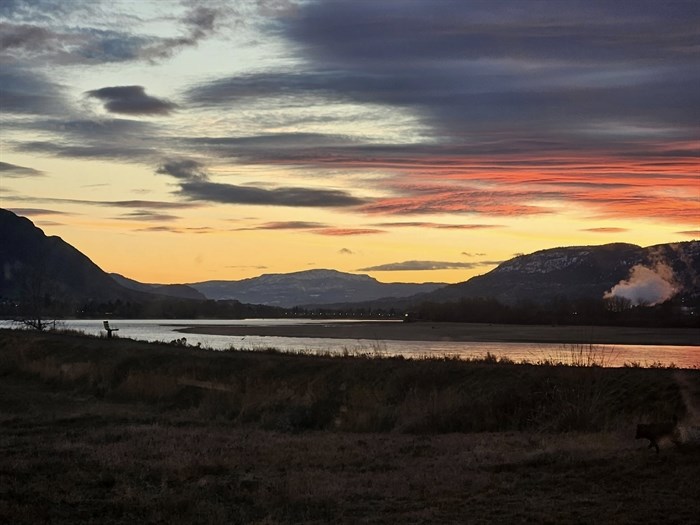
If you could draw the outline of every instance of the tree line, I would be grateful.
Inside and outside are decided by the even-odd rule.
[[[368,318],[401,318],[406,321],[457,322],[508,324],[596,325],[674,327],[700,327],[700,301],[698,297],[684,296],[655,306],[641,305],[633,306],[628,300],[617,298],[611,300],[599,299],[571,299],[560,297],[548,302],[521,301],[513,304],[506,304],[490,298],[468,298],[447,302],[426,301],[401,308],[374,308],[366,305],[358,308],[326,309],[321,307],[308,310],[295,308],[295,315],[302,316]]]
[[[514,324],[591,325],[677,327],[700,327],[700,296],[677,297],[660,305],[651,306],[643,305],[633,306],[623,299],[606,300],[600,299],[570,299],[561,297],[545,303],[522,301],[512,304],[505,304],[490,298],[467,298],[450,302],[426,302],[376,307],[367,304],[360,306],[346,305],[341,308],[309,308],[297,307],[289,309],[274,306],[247,304],[234,300],[208,300],[161,298],[143,301],[118,300],[103,300],[75,301],[47,293],[42,295],[21,300],[0,299],[0,318],[18,320],[30,327],[40,330],[48,326],[53,319],[70,318],[185,319],[220,319],[308,317],[358,319],[401,319],[405,321],[455,322]]]

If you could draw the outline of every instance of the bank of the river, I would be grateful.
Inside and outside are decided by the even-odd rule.
[[[694,523],[700,512],[697,490],[700,450],[693,440],[700,399],[700,370],[539,366],[482,361],[381,359],[297,355],[263,352],[218,352],[125,340],[0,330],[0,523],[271,523]],[[668,421],[674,413],[680,417],[685,439],[677,449],[664,441],[659,456],[633,437],[637,421]]]
[[[177,331],[184,333],[200,333],[236,336],[269,336],[346,339],[417,341],[492,342],[570,343],[579,344],[615,344],[700,346],[700,328],[662,328],[593,326],[506,325],[468,323],[388,322],[369,322],[341,323],[330,321],[325,323],[272,326],[256,325],[240,326],[202,325],[186,327]]]

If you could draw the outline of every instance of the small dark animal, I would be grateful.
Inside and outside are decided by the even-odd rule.
[[[638,424],[635,439],[648,439],[649,443],[648,448],[655,447],[657,455],[659,452],[659,448],[658,441],[664,438],[668,438],[676,444],[677,444],[677,426],[678,422],[676,417],[674,415],[673,422],[642,424]]]

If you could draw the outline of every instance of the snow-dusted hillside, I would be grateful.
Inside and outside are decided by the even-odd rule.
[[[489,273],[475,277],[466,282],[448,286],[428,295],[428,300],[439,302],[478,297],[493,298],[506,303],[522,301],[544,302],[558,297],[575,298],[601,298],[614,287],[629,280],[636,265],[649,270],[645,275],[656,275],[674,289],[675,293],[700,294],[700,241],[690,241],[652,246],[644,248],[635,245],[622,243],[597,246],[567,247],[543,250],[527,255],[522,255],[503,263]]]

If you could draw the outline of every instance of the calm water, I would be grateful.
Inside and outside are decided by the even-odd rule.
[[[118,336],[138,340],[167,342],[185,337],[188,345],[201,345],[205,347],[222,350],[231,348],[256,350],[270,348],[288,351],[343,353],[344,352],[378,354],[390,356],[399,355],[410,358],[437,356],[479,357],[488,353],[517,361],[524,360],[535,362],[546,359],[552,359],[565,362],[571,358],[568,346],[560,344],[543,343],[446,342],[438,341],[399,341],[359,339],[304,338],[263,336],[232,336],[201,334],[183,334],[175,330],[189,326],[200,325],[222,325],[255,326],[305,324],[328,324],[326,320],[284,319],[251,319],[243,320],[110,320],[112,326],[119,329]],[[634,362],[646,366],[656,363],[664,365],[674,364],[682,368],[700,367],[700,346],[603,345],[599,347],[605,366],[617,366]],[[60,326],[93,335],[105,334],[101,320],[70,320],[60,322]],[[13,326],[11,321],[0,321],[0,328]]]

